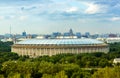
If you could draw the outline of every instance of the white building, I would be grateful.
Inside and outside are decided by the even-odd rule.
[[[120,58],[115,58],[113,61],[114,64],[120,63]]]
[[[120,38],[118,37],[114,37],[116,38],[98,38],[96,39],[107,43],[111,43],[120,42]]]

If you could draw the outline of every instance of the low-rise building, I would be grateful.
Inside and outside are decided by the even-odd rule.
[[[115,58],[113,61],[114,64],[120,63],[120,58]]]

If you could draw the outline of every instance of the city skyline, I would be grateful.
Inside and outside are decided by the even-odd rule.
[[[28,32],[26,33],[28,33],[47,34],[53,32],[65,32],[69,30],[71,28],[76,32],[81,32],[100,33],[108,33],[110,32],[115,33],[119,33],[120,26],[120,13],[119,15],[120,9],[120,1],[118,0],[107,0],[109,1],[101,0],[100,1],[94,0],[52,0],[35,0],[37,1],[31,0],[4,0],[0,1],[0,26],[1,26],[0,30],[0,34],[10,33],[10,26],[11,28],[11,33],[20,33],[25,30]]]

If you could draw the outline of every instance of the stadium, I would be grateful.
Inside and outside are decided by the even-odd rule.
[[[108,45],[100,41],[93,39],[31,39],[27,40],[21,41],[17,43],[12,46],[12,52],[18,53],[17,54],[22,56],[27,55],[31,57],[35,57],[47,55],[50,56],[58,54],[67,53],[79,54],[80,53],[88,53],[101,52],[105,53],[109,52],[109,48]]]

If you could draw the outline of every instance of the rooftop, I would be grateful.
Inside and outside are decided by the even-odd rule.
[[[103,42],[93,39],[30,39],[22,41],[21,41],[15,44],[42,44],[40,45],[44,44],[42,45],[46,44],[44,45],[49,44],[47,45],[51,44],[62,45],[64,44],[65,45],[76,45],[74,44],[79,45],[83,45],[81,44],[86,45],[99,44],[105,44]]]

